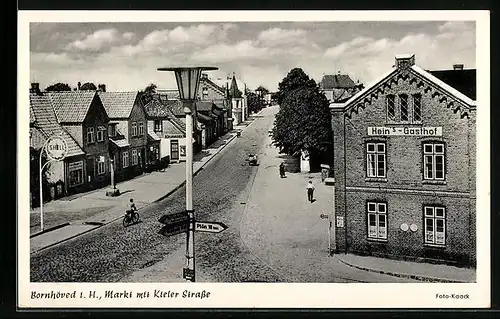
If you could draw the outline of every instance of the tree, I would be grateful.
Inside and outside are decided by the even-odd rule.
[[[86,91],[84,90],[91,91],[96,91],[97,89],[96,85],[90,82],[86,82],[88,83],[84,83],[80,88],[80,90]]]
[[[259,103],[259,96],[254,92],[247,90],[246,92],[248,109],[250,113],[255,113],[261,110],[262,108],[262,103]]]
[[[330,160],[332,140],[331,118],[328,101],[324,94],[321,94],[316,86],[312,86],[306,82],[304,87],[295,89],[289,92],[281,103],[279,112],[276,115],[272,132],[273,144],[279,148],[281,153],[296,156],[305,150],[309,153],[311,164],[311,169],[315,169],[318,164],[318,159],[322,159]]]
[[[59,83],[54,84],[49,86],[44,90],[48,92],[53,91],[51,92],[58,91],[71,91],[71,87],[68,84],[59,82]]]
[[[147,86],[141,91],[139,93],[141,97],[141,99],[144,104],[144,105],[151,101],[156,93],[157,87],[157,85],[153,83],[152,83]]]
[[[316,88],[317,86],[314,80],[309,78],[309,76],[300,68],[292,68],[289,72],[285,78],[279,83],[278,87],[278,91],[276,94],[277,102],[281,105],[286,97],[288,93],[296,89],[303,88]]]

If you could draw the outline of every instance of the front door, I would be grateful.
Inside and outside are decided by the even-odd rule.
[[[171,140],[171,159],[172,161],[177,160],[179,160],[179,147],[178,140]]]

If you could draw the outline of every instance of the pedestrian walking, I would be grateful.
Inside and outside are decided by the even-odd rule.
[[[308,201],[313,202],[314,186],[312,183],[312,181],[309,181],[309,182],[306,188],[307,188],[307,191]]]
[[[280,178],[284,178],[285,176],[285,168],[283,163],[282,162],[279,166]]]

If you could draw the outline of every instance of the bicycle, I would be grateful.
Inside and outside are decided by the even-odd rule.
[[[139,213],[138,212],[133,210],[134,211],[127,211],[123,219],[123,225],[124,227],[128,227],[130,225],[138,223],[140,219]]]

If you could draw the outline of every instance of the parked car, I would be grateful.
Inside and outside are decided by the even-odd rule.
[[[257,165],[257,155],[253,154],[250,154],[248,158],[249,164],[250,166],[254,166]]]

